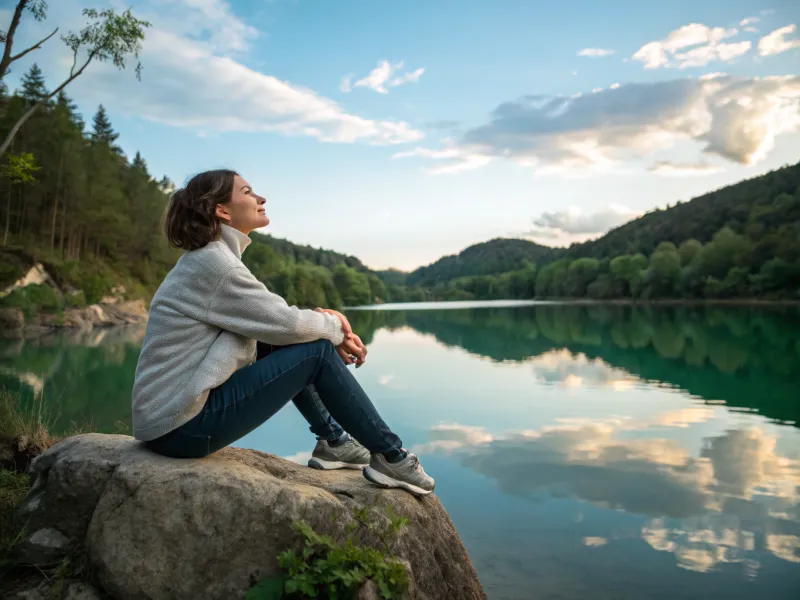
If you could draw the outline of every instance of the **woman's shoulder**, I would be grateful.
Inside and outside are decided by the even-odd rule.
[[[230,269],[243,266],[240,260],[238,260],[222,241],[212,241],[203,247],[186,253],[181,257],[181,261],[187,266],[195,267],[199,266],[204,268],[227,273]]]

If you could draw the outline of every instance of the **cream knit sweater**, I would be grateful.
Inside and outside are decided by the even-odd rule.
[[[211,390],[224,382],[237,370],[255,361],[256,340],[280,346],[328,338],[335,346],[342,342],[344,337],[339,320],[332,315],[290,307],[283,298],[267,290],[241,261],[241,254],[251,241],[248,236],[223,224],[220,239],[200,249],[186,252],[167,275],[152,299],[145,336],[135,375],[132,398],[133,436],[140,440],[152,440],[184,424],[200,412]]]

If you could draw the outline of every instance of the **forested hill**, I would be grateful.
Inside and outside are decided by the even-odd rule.
[[[797,241],[797,222],[800,217],[800,206],[795,200],[800,182],[800,162],[703,195],[686,202],[678,202],[670,208],[650,212],[615,229],[596,240],[570,246],[568,256],[601,258],[640,253],[648,255],[662,242],[671,242],[677,246],[687,240],[693,239],[705,244],[720,230],[726,226],[737,233],[744,234],[762,247],[760,253],[781,255],[781,250],[787,250],[786,245]]]
[[[439,283],[466,277],[496,275],[522,269],[527,265],[541,264],[552,260],[559,254],[558,250],[521,239],[496,239],[468,247],[457,255],[445,256],[432,264],[417,269],[406,276],[405,283],[411,285],[432,286]]]
[[[536,256],[525,268],[509,265],[507,272],[497,271],[498,262],[479,245],[409,274],[406,281],[423,282],[433,299],[551,298],[556,297],[603,299],[718,298],[777,298],[800,300],[800,167],[799,163],[721,189],[666,209],[658,209],[613,230],[596,240],[561,249],[530,246]],[[515,240],[504,240],[510,246]]]

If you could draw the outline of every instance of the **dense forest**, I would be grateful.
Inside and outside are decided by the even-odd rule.
[[[258,278],[293,305],[342,307],[377,303],[434,300],[569,298],[615,299],[708,298],[769,298],[800,299],[800,163],[722,189],[663,210],[657,209],[590,242],[563,248],[549,248],[525,240],[499,239],[479,244],[410,273],[370,270],[357,258],[256,233],[243,260]],[[88,126],[63,90],[33,115],[18,132],[0,165],[0,288],[12,282],[35,262],[42,262],[67,294],[64,300],[34,289],[0,299],[0,304],[60,310],[64,303],[78,305],[95,301],[122,285],[127,296],[148,298],[180,255],[165,243],[161,227],[164,209],[174,185],[167,177],[153,177],[140,153],[129,159],[117,145],[118,135],[101,105]],[[13,95],[0,86],[0,134],[4,135],[27,109],[49,95],[41,70],[33,64]]]
[[[664,210],[658,209],[611,231],[598,239],[563,249],[550,249],[532,244],[528,247],[529,259],[524,258],[524,245],[509,246],[514,240],[496,240],[466,249],[457,256],[447,257],[407,275],[406,282],[424,282],[429,298],[438,300],[551,298],[634,299],[777,298],[800,299],[800,167],[798,163],[699,197]],[[501,272],[494,268],[512,254],[516,257],[507,261],[509,268]]]

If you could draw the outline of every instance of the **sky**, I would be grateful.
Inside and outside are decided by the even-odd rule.
[[[271,235],[354,255],[373,268],[413,269],[480,242],[499,237],[522,237],[554,247],[593,238],[637,216],[800,160],[800,7],[790,0],[630,1],[404,0],[51,0],[46,22],[24,21],[15,47],[24,48],[59,26],[62,31],[81,29],[83,7],[127,9],[151,22],[141,55],[142,79],[106,64],[93,64],[67,90],[88,120],[102,102],[129,157],[141,151],[154,177],[167,176],[180,185],[197,172],[222,166],[237,170],[267,201]],[[34,60],[42,68],[51,89],[67,74],[72,55],[55,37],[16,65],[7,82],[12,89]],[[11,0],[0,0],[0,27],[10,22]]]

